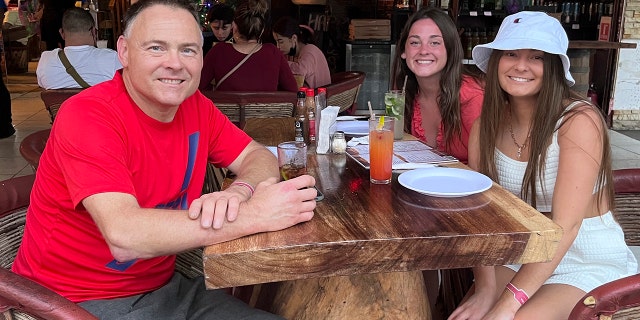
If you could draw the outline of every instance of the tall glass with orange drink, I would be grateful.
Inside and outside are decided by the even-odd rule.
[[[376,116],[369,119],[369,152],[370,174],[370,182],[376,184],[387,184],[391,182],[392,174],[393,143],[394,139],[394,128],[395,118],[386,116]]]

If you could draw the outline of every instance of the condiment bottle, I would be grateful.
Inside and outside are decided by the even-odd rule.
[[[345,137],[344,132],[340,131],[336,131],[333,136],[331,148],[332,148],[332,152],[338,154],[342,154],[346,153],[347,143]]]
[[[316,136],[315,131],[315,106],[316,108],[314,89],[308,88],[306,91],[305,106],[306,110],[307,122],[306,120],[307,126],[306,138],[305,141],[309,144],[315,144],[315,140]]]
[[[315,132],[316,140],[318,140],[320,132],[319,133],[320,124],[322,120],[321,118],[322,112],[327,106],[326,93],[326,88],[321,87],[317,89],[317,93],[315,97]]]
[[[297,142],[306,142],[305,136],[305,132],[306,125],[305,127],[306,117],[306,110],[305,103],[306,95],[305,91],[300,90],[297,94],[297,100],[295,112],[296,112],[295,117],[296,115],[295,126],[295,135],[296,133],[295,140]]]

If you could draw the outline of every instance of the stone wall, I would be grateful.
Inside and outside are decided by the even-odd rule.
[[[640,65],[638,62],[640,58],[640,0],[626,0],[622,29],[622,42],[637,43],[636,49],[620,49],[619,52],[614,93],[612,103],[613,103],[612,118],[612,128],[616,130],[640,130],[640,90],[638,90],[640,82]]]

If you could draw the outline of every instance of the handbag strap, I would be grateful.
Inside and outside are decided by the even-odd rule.
[[[247,61],[252,54],[256,52],[261,48],[261,44],[259,42],[238,64],[220,79],[216,84],[214,89],[217,89],[218,86],[232,74],[243,64]]]
[[[82,78],[71,64],[68,59],[63,49],[58,50],[58,55],[61,61],[65,67],[68,74],[72,76],[72,78],[83,88],[87,88],[91,86]]]

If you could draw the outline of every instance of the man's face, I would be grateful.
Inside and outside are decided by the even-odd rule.
[[[154,5],[141,12],[132,23],[128,38],[121,36],[118,41],[118,54],[124,68],[123,76],[128,93],[140,108],[147,114],[157,119],[156,114],[161,116],[175,111],[182,102],[196,91],[199,84],[203,61],[202,54],[202,35],[197,23],[191,14],[185,10],[177,9],[163,5]]]

